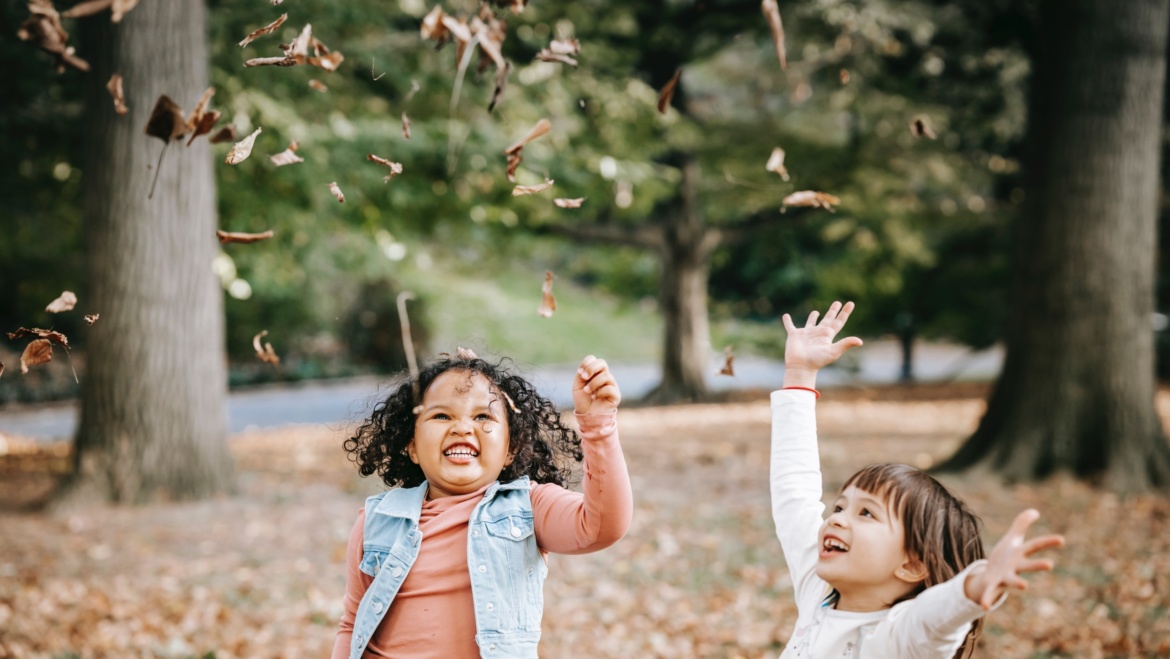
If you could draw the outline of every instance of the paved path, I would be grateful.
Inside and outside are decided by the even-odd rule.
[[[359,378],[353,380],[313,382],[234,392],[229,397],[229,428],[231,432],[304,423],[340,425],[363,418],[377,400],[383,379]],[[972,352],[960,346],[925,344],[917,348],[915,358],[916,376],[923,382],[958,379],[975,380],[994,378],[1002,362],[1002,351],[996,348],[980,352]],[[855,361],[822,371],[817,385],[823,387],[856,383],[877,384],[897,381],[901,355],[895,341],[869,341],[864,348],[850,353]],[[21,409],[0,410],[0,435],[7,433],[49,441],[71,438],[77,425],[78,407],[76,401]],[[708,387],[715,391],[777,387],[783,380],[783,364],[779,361],[753,357],[737,358],[735,362],[736,377],[716,376],[713,371],[722,363],[722,356],[712,356],[712,374],[708,376]],[[520,368],[539,390],[561,406],[571,406],[570,384],[577,364]],[[655,364],[613,364],[612,369],[626,399],[633,400],[646,395],[659,381],[659,366]]]

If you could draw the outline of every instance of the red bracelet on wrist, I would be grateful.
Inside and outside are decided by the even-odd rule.
[[[807,387],[801,386],[786,386],[782,388],[785,390],[802,390],[809,391],[815,394],[815,395],[818,400],[821,395],[819,391],[814,388]]]

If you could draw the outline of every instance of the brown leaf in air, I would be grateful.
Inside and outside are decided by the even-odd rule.
[[[323,93],[328,91],[328,87],[323,83],[315,79],[311,79],[308,83],[311,88],[315,90]]]
[[[209,134],[222,115],[219,111],[208,111],[203,114],[198,123],[193,129],[190,138],[188,139],[187,146],[190,146],[193,141],[198,137],[204,135]]]
[[[229,125],[222,128],[209,138],[209,143],[214,144],[226,142],[235,142],[237,135],[234,125]]]
[[[545,118],[541,118],[526,135],[515,142],[507,148],[504,152],[507,157],[507,177],[509,181],[515,181],[514,175],[516,170],[522,159],[522,150],[526,144],[548,133],[551,128],[551,123]]]
[[[294,139],[285,150],[277,154],[270,155],[270,159],[276,167],[303,162],[303,158],[297,156],[295,152],[299,147],[299,143]]]
[[[59,297],[54,300],[46,307],[45,311],[51,313],[59,313],[64,311],[68,311],[74,308],[78,301],[76,295],[70,291],[63,291]]]
[[[536,54],[536,60],[551,62],[557,62],[569,65],[573,67],[578,67],[578,61],[569,55],[560,53],[556,53],[548,49],[543,49]]]
[[[457,346],[455,357],[460,360],[473,360],[478,358],[476,353],[470,349]]]
[[[253,58],[245,61],[245,67],[270,66],[281,66],[283,67],[294,66],[299,63],[296,59],[287,57],[262,57],[260,58]]]
[[[21,374],[27,374],[30,367],[51,361],[53,356],[52,351],[52,343],[47,339],[36,339],[27,345],[21,357]]]
[[[403,167],[401,163],[393,162],[389,160],[373,154],[368,154],[367,159],[372,162],[389,167],[390,171],[390,174],[384,177],[384,182],[388,182],[395,176],[402,173]]]
[[[115,111],[118,115],[123,115],[127,113],[128,109],[125,103],[123,88],[123,77],[119,74],[115,73],[111,77],[107,84],[107,88],[113,99]]]
[[[505,65],[497,70],[494,89],[488,108],[489,112],[493,111],[498,104],[507,85],[508,78],[512,69],[511,64],[506,62]]]
[[[254,40],[260,37],[271,33],[280,27],[288,19],[288,15],[286,12],[269,24],[253,31],[237,44],[240,47],[245,47]]]
[[[530,186],[523,186],[519,185],[515,186],[512,192],[513,196],[519,196],[535,194],[551,188],[554,183],[553,179],[546,179],[544,183]]]
[[[792,193],[782,199],[782,204],[784,208],[789,206],[818,207],[833,211],[833,206],[840,203],[840,199],[828,193],[806,190]]]
[[[918,116],[913,121],[910,127],[912,132],[919,137],[924,137],[933,140],[937,138],[937,136],[934,132],[929,124],[927,117],[923,116]]]
[[[297,38],[288,44],[284,44],[280,46],[284,53],[284,57],[267,57],[255,58],[245,61],[245,67],[266,66],[293,66],[301,64],[307,64],[321,68],[328,71],[336,70],[345,57],[340,52],[331,50],[322,42],[312,35],[311,24],[306,24]]]
[[[83,317],[88,326],[92,326],[100,318],[100,314],[88,314]]]
[[[580,208],[586,198],[557,198],[553,200],[555,205],[561,208]]]
[[[339,203],[345,203],[345,197],[343,193],[335,181],[328,184],[330,191],[335,197]]]
[[[788,66],[786,56],[785,38],[783,26],[777,0],[762,0],[761,9],[768,23],[772,36],[776,52],[782,69],[786,70]]]
[[[665,113],[666,109],[670,104],[681,75],[681,68],[679,68],[661,90],[658,99],[657,108],[660,113]]]
[[[282,4],[283,0],[271,0],[271,4],[274,6],[278,6]]]
[[[839,72],[839,79],[841,84],[845,85],[849,84],[851,77],[849,71],[843,68]]]
[[[766,164],[766,171],[776,172],[784,181],[789,181],[789,174],[784,165],[785,153],[781,147],[775,147]]]
[[[186,123],[181,107],[165,94],[158,98],[145,128],[145,134],[161,139],[167,144],[187,133]]]
[[[735,376],[733,365],[734,357],[732,350],[732,346],[729,345],[724,348],[725,362],[724,364],[718,373],[720,375]]]
[[[579,40],[575,38],[561,40],[552,40],[548,48],[552,53],[567,55],[575,55],[580,53],[580,44]]]
[[[259,126],[253,133],[233,145],[225,158],[225,163],[233,165],[237,164],[248,158],[253,147],[256,136],[263,130]]]
[[[219,112],[208,112],[207,108],[215,92],[215,87],[209,87],[203,94],[185,121],[186,132],[192,133],[186,145],[191,144],[196,137],[209,133],[221,116]]]
[[[56,70],[60,73],[68,66],[80,71],[89,71],[89,63],[75,55],[75,49],[67,44],[68,36],[61,23],[61,16],[54,8],[50,0],[30,0],[28,4],[29,16],[17,31],[17,36],[23,41],[31,41],[38,47],[54,57]]]
[[[270,230],[260,233],[228,232],[217,229],[216,234],[221,244],[236,243],[243,243],[245,244],[265,240],[274,237],[274,230]]]
[[[261,346],[261,339],[268,334],[267,330],[263,330],[253,338],[253,344],[257,357],[262,361],[274,365],[279,365],[280,359],[275,353],[271,344],[266,342]]]
[[[52,330],[47,330],[36,328],[28,329],[22,327],[15,331],[8,333],[8,339],[14,340],[28,336],[35,336],[39,338],[48,340],[67,349],[70,347],[66,336],[59,332]]]
[[[4,372],[5,368],[5,366],[3,362],[0,362],[0,376],[2,376]]]
[[[550,271],[546,271],[544,282],[542,286],[542,297],[540,305],[537,312],[540,317],[551,317],[556,309],[556,302],[552,293],[553,275]]]
[[[404,111],[401,116],[402,128],[402,134],[405,140],[411,140],[411,122],[406,113]]]

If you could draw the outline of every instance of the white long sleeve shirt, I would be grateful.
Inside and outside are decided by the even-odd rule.
[[[774,521],[794,587],[798,613],[795,630],[779,659],[952,659],[974,621],[986,612],[964,594],[964,581],[971,566],[947,582],[929,588],[916,597],[885,610],[870,612],[843,612],[824,604],[832,588],[815,573],[819,553],[818,535],[825,510],[816,431],[815,394],[804,390],[779,390],[771,394],[772,418],[771,489]]]

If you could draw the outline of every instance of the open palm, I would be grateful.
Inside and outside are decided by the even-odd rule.
[[[784,314],[783,321],[787,334],[785,350],[785,367],[789,370],[815,371],[836,361],[850,348],[862,345],[862,341],[856,337],[848,337],[834,343],[834,339],[843,327],[854,307],[853,302],[847,302],[843,305],[839,302],[833,302],[823,317],[818,320],[819,311],[811,312],[804,328],[797,328],[788,314]]]

